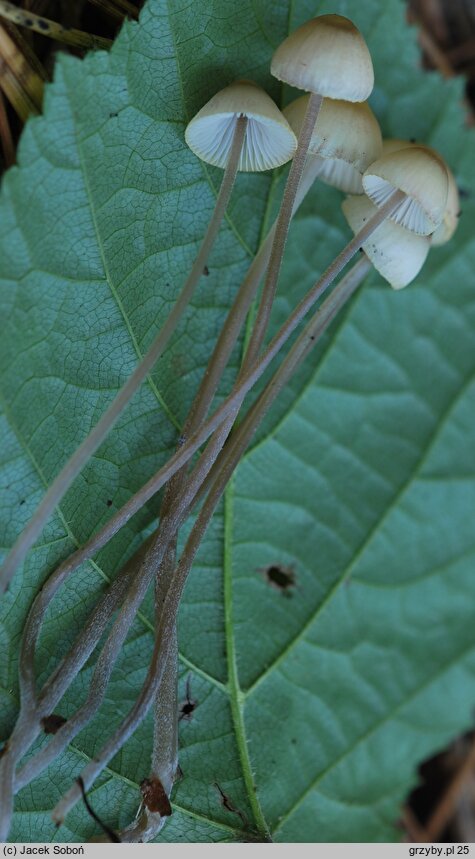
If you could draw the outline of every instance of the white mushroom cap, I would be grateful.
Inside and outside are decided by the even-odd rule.
[[[374,85],[374,73],[369,50],[360,32],[350,20],[339,15],[329,14],[311,19],[288,36],[275,51],[271,65],[271,72],[276,78],[301,89],[327,97],[355,102],[365,101],[369,97]]]
[[[252,82],[240,80],[217,92],[189,123],[185,131],[185,140],[194,153],[204,161],[225,169],[228,160],[236,123],[239,116],[246,116],[248,120],[244,142],[239,163],[239,170],[249,172],[268,170],[284,164],[292,158],[297,146],[296,138],[283,114],[264,90]]]
[[[319,179],[347,193],[363,194],[362,175],[370,164],[380,157],[382,150],[382,139],[379,125],[367,102],[356,103],[325,98],[322,103],[309,146],[309,152],[313,155],[317,155],[323,160]],[[304,95],[292,102],[285,108],[284,114],[298,138],[309,100],[309,95]]]
[[[390,217],[395,222],[420,235],[428,235],[434,232],[442,221],[447,201],[448,187],[448,174],[444,163],[436,153],[427,147],[411,145],[384,155],[370,166],[363,176],[363,187],[365,192],[378,207],[383,207],[395,190],[402,190],[408,196]]]
[[[377,270],[390,284],[395,289],[400,289],[406,286],[417,276],[425,261],[431,245],[430,237],[418,235],[389,220],[385,220],[363,245],[363,249]],[[342,208],[347,221],[355,234],[359,232],[378,210],[376,206],[365,196],[349,196],[342,204]]]

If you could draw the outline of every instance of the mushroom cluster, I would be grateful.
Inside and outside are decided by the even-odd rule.
[[[266,285],[272,301],[287,231],[296,198],[302,198],[317,178],[349,195],[342,205],[344,214],[355,236],[399,190],[399,202],[362,246],[377,271],[396,289],[406,286],[417,276],[431,247],[448,241],[456,228],[459,209],[458,191],[453,175],[439,154],[429,147],[400,140],[383,141],[378,123],[366,100],[373,90],[374,76],[370,55],[362,36],[353,23],[343,16],[328,14],[312,19],[293,32],[274,52],[270,72],[279,80],[308,92],[291,102],[281,114],[274,103],[271,110],[264,92],[257,87],[251,104],[248,95],[252,82],[239,81],[216,94],[188,125],[185,136],[188,146],[205,161],[225,168],[234,130],[239,116],[246,116],[248,121],[239,169],[264,170],[301,156],[300,175],[288,177],[292,199],[283,200],[280,217],[284,235],[274,243],[272,251],[276,271]]]

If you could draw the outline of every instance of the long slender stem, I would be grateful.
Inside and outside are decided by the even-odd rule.
[[[298,141],[298,147],[293,159],[285,188],[277,221],[273,244],[262,295],[244,362],[243,369],[249,368],[257,358],[264,342],[276,290],[295,200],[302,175],[311,139],[323,100],[321,96],[311,92]]]
[[[41,690],[37,701],[34,739],[41,730],[40,719],[52,711],[99,641],[113,613],[121,602],[126,591],[131,577],[150,544],[150,537],[118,576],[96,606],[70,652],[65,655]],[[239,291],[217,343],[198,393],[194,401],[195,410],[190,412],[189,427],[197,425],[205,416],[213,397],[223,370],[228,360],[269,259],[276,224],[275,222],[258,252]],[[24,631],[20,661],[20,685],[22,708],[31,712],[35,710],[35,690],[34,657],[38,635],[46,610],[57,592],[62,580],[60,575],[56,581],[48,580],[37,595],[30,611]],[[308,157],[294,206],[294,212],[299,207],[321,170],[321,159]],[[234,419],[234,411],[229,421],[215,440],[215,451],[219,453]],[[23,743],[20,754],[27,751]]]
[[[347,246],[340,254],[306,296],[273,340],[262,357],[221,407],[199,432],[194,434],[183,447],[172,459],[132,500],[136,505],[142,499],[146,500],[174,473],[182,466],[199,446],[243,400],[245,395],[252,385],[262,374],[274,357],[320,294],[335,278],[361,245],[401,201],[405,196],[397,191],[386,205]],[[45,600],[46,604],[70,572],[74,570],[76,565],[92,555],[119,528],[123,518],[119,520],[115,517],[116,522],[105,529],[57,570],[46,582],[44,588],[49,591],[49,597]],[[208,472],[206,457],[199,463],[203,476]],[[132,514],[130,503],[126,508],[127,519]],[[41,617],[36,618],[37,625],[41,622]],[[212,462],[216,457],[216,450],[214,450]],[[193,497],[191,494],[187,501],[188,504]]]
[[[260,247],[238,292],[229,312],[206,369],[201,383],[193,401],[182,432],[181,443],[197,430],[207,414],[232,351],[236,343],[261,279],[270,260],[276,233],[280,223],[277,218]],[[289,202],[292,217],[298,208],[315,181],[322,168],[322,158],[308,156],[305,162],[299,183],[294,179],[289,185],[296,190]],[[160,512],[160,519],[173,511],[180,498],[180,494],[186,477],[186,465],[168,481]],[[234,410],[214,435],[206,455],[214,457],[218,455],[234,422],[236,412]],[[158,574],[160,580],[169,573],[161,569]],[[168,558],[167,563],[171,575],[176,563],[170,564]]]
[[[269,262],[278,223],[276,220],[261,245],[236,296],[220,334],[191,407],[182,432],[182,443],[197,430],[207,414],[229,359],[256,293],[260,281]],[[296,212],[321,171],[323,162],[319,157],[309,156],[306,161],[293,204],[292,216]],[[165,514],[178,496],[185,476],[184,467],[168,483],[161,509],[161,515]]]
[[[146,575],[133,577],[127,592],[124,609],[117,618],[103,648],[96,664],[86,700],[79,708],[51,738],[48,744],[26,763],[18,773],[16,788],[31,781],[57,757],[92,718],[100,707],[114,666],[139,607],[145,596],[146,591],[153,576],[153,567],[148,565]]]
[[[190,273],[169,316],[144,357],[99,421],[84,441],[79,446],[52,483],[35,513],[13,546],[0,571],[0,593],[6,590],[16,569],[23,561],[28,551],[32,547],[49,517],[85,464],[94,453],[110,431],[120,415],[164,351],[190,301],[220,227],[233,188],[247,125],[247,117],[238,117],[229,159],[211,220],[197,257]]]
[[[186,580],[198,547],[213,511],[224,487],[228,475],[236,465],[234,458],[230,458],[227,467],[218,476],[219,491],[212,490],[194,526],[175,574],[166,595],[149,671],[136,703],[113,736],[104,746],[96,758],[80,773],[84,786],[88,789],[113,756],[117,753],[146,715],[160,686],[172,646],[178,607]],[[266,392],[272,389],[272,400],[276,395],[273,390],[278,391],[324,331],[337,312],[356,288],[367,268],[364,263],[358,266],[357,274],[344,280],[341,288],[337,288],[310,322],[276,375],[279,379],[274,385],[270,382],[261,396],[266,408],[270,405]],[[53,812],[53,819],[60,824],[81,795],[77,781],[60,801]],[[258,409],[253,408],[254,415],[245,433],[246,437],[250,427],[258,417]]]
[[[230,438],[220,457],[217,459],[197,495],[197,499],[208,492],[208,496],[200,515],[206,517],[208,508],[210,518],[233,471],[245,452],[254,433],[263,420],[273,403],[296,370],[312,350],[315,344],[329,326],[337,314],[357,289],[372,267],[367,257],[363,257],[350,270],[323,303],[298,338],[281,365],[247,414],[243,421]]]
[[[33,779],[52,762],[90,720],[97,711],[102,701],[114,666],[136,613],[157,568],[160,564],[167,549],[168,544],[175,531],[175,522],[163,522],[163,540],[159,541],[155,539],[151,544],[135,575],[131,577],[124,601],[124,608],[118,616],[102,650],[96,665],[86,701],[76,712],[57,732],[47,745],[26,763],[16,777],[15,790],[19,789]],[[9,741],[11,745],[7,753],[17,761],[19,740],[24,737],[27,720],[29,713],[20,714],[19,724],[23,721],[23,733],[18,731],[16,746],[14,736]],[[32,742],[31,730],[27,738]],[[38,721],[37,713],[33,713],[34,719]]]
[[[274,358],[285,344],[314,303],[331,284],[363,244],[406,196],[397,190],[386,203],[340,253],[302,300],[274,337],[265,351],[252,367],[234,387],[226,399],[207,421],[200,427],[152,478],[107,522],[105,526],[80,549],[74,553],[52,574],[44,586],[56,591],[66,579],[79,565],[99,551],[162,486],[186,463],[209,437],[236,408],[240,407],[247,393],[262,376]]]
[[[158,781],[166,797],[170,797],[178,766],[178,644],[176,623],[173,629],[171,646],[165,666],[164,673],[160,687],[154,697],[153,706],[153,744],[150,773],[151,781]],[[161,812],[152,810],[144,803],[133,823],[125,828],[120,834],[122,840],[129,842],[149,842],[159,833],[167,819]],[[155,628],[158,629],[168,586],[175,567],[176,557],[176,534],[168,546],[156,577],[155,590]]]

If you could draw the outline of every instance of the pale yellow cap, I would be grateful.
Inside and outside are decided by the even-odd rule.
[[[408,285],[419,273],[427,257],[431,244],[430,237],[418,235],[389,220],[385,220],[363,245],[363,249],[376,269],[390,284],[395,289],[400,289]],[[353,232],[358,233],[378,211],[377,207],[365,196],[350,196],[341,204],[344,214]]]
[[[408,196],[389,218],[407,229],[420,235],[428,235],[434,232],[442,222],[447,201],[448,189],[448,176],[446,166],[440,157],[429,147],[410,145],[405,148],[391,152],[383,156],[371,165],[363,176],[363,187],[365,192],[378,207],[384,206],[396,189],[402,191]]]
[[[275,51],[271,65],[271,72],[276,78],[301,89],[327,97],[355,102],[365,101],[369,97],[374,85],[374,73],[369,50],[360,32],[350,20],[339,15],[329,14],[311,19],[288,36]]]
[[[356,103],[324,98],[320,109],[309,146],[309,152],[320,157],[323,161],[319,175],[321,180],[347,193],[363,194],[362,175],[371,163],[380,157],[382,150],[382,139],[379,125],[369,105],[365,102]],[[298,138],[308,103],[309,95],[299,97],[284,109],[284,115]]]
[[[435,153],[438,158],[443,162],[447,171],[448,179],[448,189],[447,200],[442,222],[431,236],[432,246],[438,246],[447,243],[453,235],[458,225],[458,220],[460,213],[460,202],[459,193],[455,177],[445,161],[439,153],[431,147],[425,146],[425,148]],[[383,155],[388,154],[401,149],[414,147],[419,145],[414,141],[410,141],[399,139],[385,139],[383,142]]]
[[[248,121],[238,170],[249,172],[268,170],[286,163],[293,157],[297,146],[297,140],[285,117],[265,91],[251,81],[237,81],[215,94],[190,122],[185,131],[185,139],[190,149],[204,161],[225,169],[228,160],[236,123],[239,116],[246,116]]]

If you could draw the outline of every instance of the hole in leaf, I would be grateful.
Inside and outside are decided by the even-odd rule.
[[[291,567],[278,564],[273,564],[263,570],[267,583],[287,596],[291,596],[292,592],[296,585],[296,577],[294,569]]]

